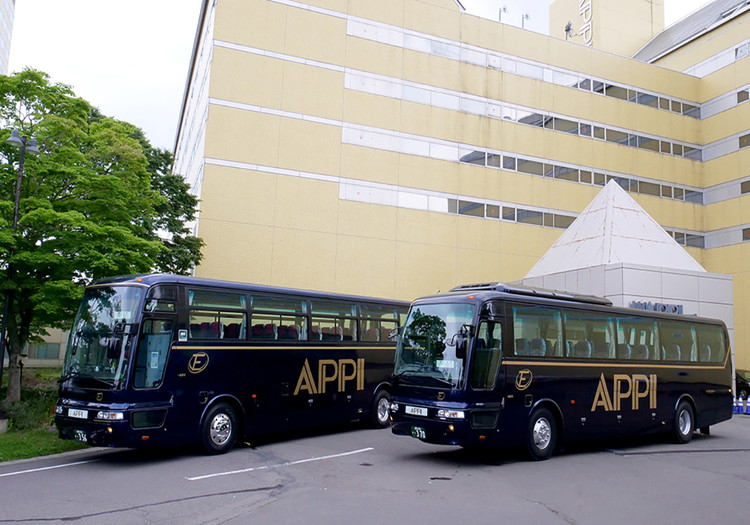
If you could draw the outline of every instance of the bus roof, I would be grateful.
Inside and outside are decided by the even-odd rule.
[[[97,280],[88,286],[119,285],[137,284],[151,286],[157,284],[181,284],[191,286],[202,286],[224,288],[253,292],[274,294],[297,295],[335,300],[347,300],[351,301],[384,303],[402,306],[408,306],[409,302],[395,299],[388,299],[335,293],[252,284],[171,274],[161,273],[157,274],[142,274],[115,276]]]
[[[505,284],[497,282],[462,285],[453,288],[448,292],[440,293],[421,297],[415,300],[414,304],[433,303],[452,299],[457,301],[462,299],[478,304],[493,299],[531,301],[541,304],[563,307],[567,305],[581,307],[613,314],[665,319],[684,320],[689,319],[697,322],[727,325],[722,320],[691,315],[658,312],[615,306],[609,299],[590,295],[572,293],[561,291]]]

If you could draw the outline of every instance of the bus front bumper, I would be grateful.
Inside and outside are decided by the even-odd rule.
[[[88,404],[65,404],[58,402],[55,408],[55,424],[60,438],[74,440],[94,446],[111,447],[140,447],[159,444],[166,434],[164,425],[168,407],[151,407],[134,410],[120,406],[94,407]]]
[[[456,409],[452,407],[442,408],[438,406],[420,407],[415,407],[407,403],[393,403],[391,409],[391,428],[393,434],[409,436],[431,444],[454,445],[466,447],[497,446],[501,443],[501,436],[498,427],[499,413],[497,409],[490,410]],[[406,412],[410,410],[414,412],[421,412],[421,415],[413,415]]]

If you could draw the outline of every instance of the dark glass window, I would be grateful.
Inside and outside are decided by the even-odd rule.
[[[644,194],[658,196],[660,195],[660,188],[659,184],[641,181],[639,185],[639,193]]]
[[[739,148],[741,149],[750,146],[750,134],[745,134],[747,135],[740,136],[739,139]]]
[[[516,356],[549,357],[562,357],[562,336],[561,315],[559,309],[541,307],[525,306],[513,306],[513,351]]]
[[[650,94],[644,93],[638,93],[637,99],[637,103],[653,107],[658,107],[658,97]]]
[[[554,214],[554,227],[559,228],[565,229],[569,227],[575,219],[575,217]]]
[[[188,290],[188,302],[190,306],[240,308],[244,309],[246,305],[245,295],[240,294],[207,290]]]
[[[480,217],[484,217],[484,204],[468,201],[459,200],[459,204],[458,213],[462,215],[466,215]]]
[[[638,136],[638,147],[642,149],[646,149],[659,152],[659,140],[648,137]]]
[[[514,221],[516,220],[516,210],[515,208],[507,207],[503,207],[502,210],[502,218],[503,220]]]
[[[536,175],[543,175],[543,164],[539,162],[532,161],[524,159],[518,159],[517,171],[524,173]]]
[[[500,207],[497,205],[486,204],[486,217],[498,219],[500,216]]]
[[[541,225],[543,224],[543,213],[538,211],[518,209],[517,212],[517,222],[521,223]]]
[[[746,181],[741,182],[741,194],[743,194],[750,193],[750,180]]]
[[[507,170],[511,170],[515,171],[516,169],[516,158],[507,156],[503,156],[503,168]]]
[[[628,99],[628,90],[625,88],[619,86],[607,84],[605,90],[605,94],[611,97],[626,100]]]
[[[494,388],[500,364],[502,352],[502,327],[500,323],[489,321],[484,321],[479,325],[470,367],[470,384],[473,389],[490,389]]]
[[[746,89],[742,90],[737,93],[737,102],[738,104],[746,101],[750,98],[750,91]]]

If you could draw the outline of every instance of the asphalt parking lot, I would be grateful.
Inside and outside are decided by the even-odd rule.
[[[205,456],[190,450],[152,451],[93,449],[58,456],[0,464],[0,523],[100,523],[105,520],[117,523],[266,523],[283,524],[344,523],[371,524],[388,523],[510,523],[519,524],[746,523],[746,502],[750,489],[750,416],[736,416],[732,420],[713,427],[711,436],[696,435],[688,445],[674,445],[656,436],[605,443],[589,443],[573,447],[545,462],[531,462],[519,451],[483,454],[469,453],[459,448],[429,445],[382,430],[347,427],[316,434],[277,437],[251,446],[240,446],[224,456]]]

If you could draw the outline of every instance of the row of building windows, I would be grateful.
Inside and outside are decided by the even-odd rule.
[[[345,86],[351,89],[368,93],[486,117],[498,119],[609,142],[659,153],[683,157],[694,160],[702,160],[701,149],[688,144],[675,142],[656,137],[641,135],[625,130],[606,127],[597,124],[559,116],[512,104],[508,104],[460,92],[447,90],[428,85],[402,81],[391,77],[360,72],[347,71],[345,75]],[[620,93],[612,88],[611,93]],[[628,96],[628,90],[624,89],[625,96]]]
[[[570,226],[575,219],[576,215],[564,215],[523,208],[466,200],[448,198],[448,213],[514,222],[565,229]]]
[[[496,168],[528,174],[554,178],[575,182],[603,186],[611,180],[615,180],[623,189],[635,193],[679,200],[699,204],[703,204],[703,193],[669,185],[639,180],[617,175],[608,174],[537,161],[522,157],[516,157],[479,151],[475,151],[459,158],[460,162],[469,163],[492,168]]]
[[[541,63],[466,44],[443,39],[438,39],[432,36],[373,21],[356,20],[348,17],[347,31],[349,35],[446,58],[502,71],[559,85],[591,92],[700,119],[700,109],[698,105],[658,94],[633,89],[622,85],[583,75],[577,72],[554,67]]]

